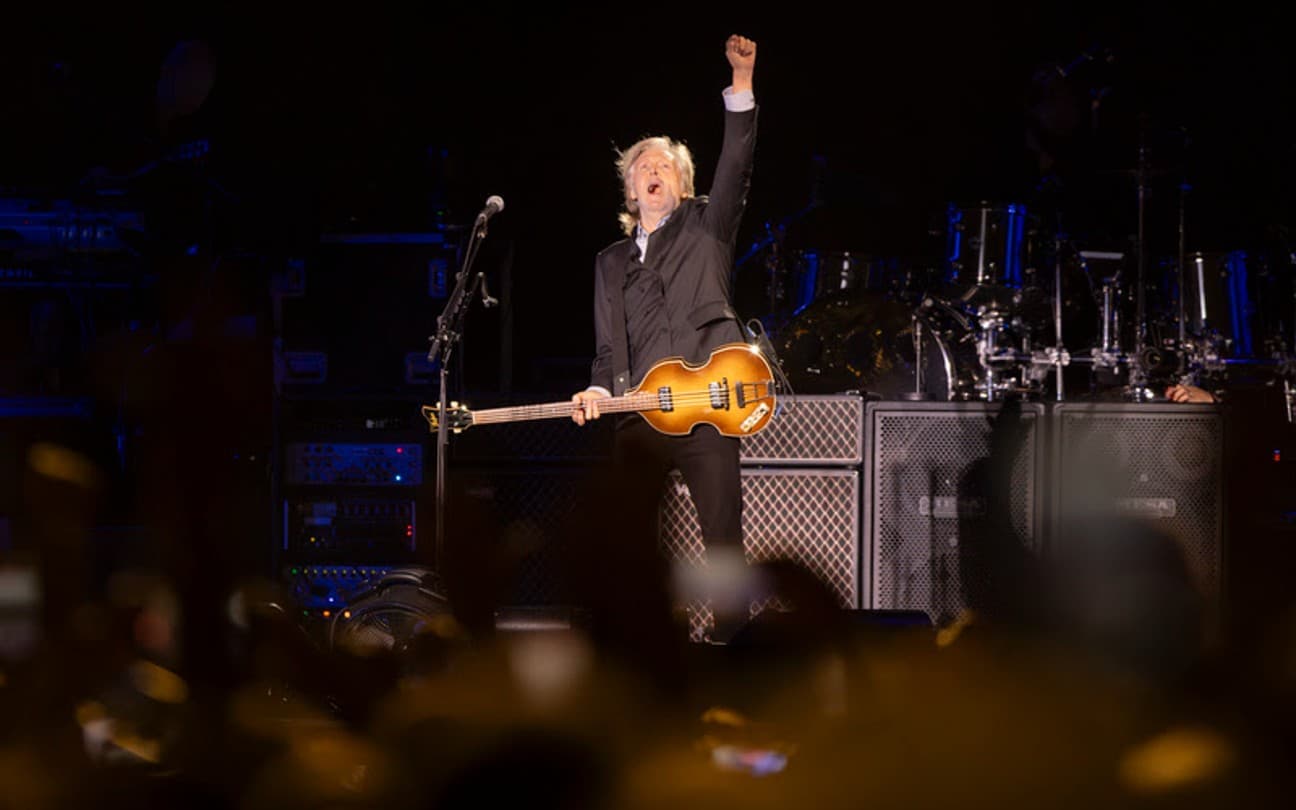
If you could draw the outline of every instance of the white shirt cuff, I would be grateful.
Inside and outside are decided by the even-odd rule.
[[[585,390],[588,391],[599,392],[606,396],[612,396],[610,391],[604,387],[595,385],[591,385]]]
[[[753,90],[747,90],[735,92],[731,86],[724,89],[722,93],[726,109],[731,112],[742,112],[754,109],[756,105]]]

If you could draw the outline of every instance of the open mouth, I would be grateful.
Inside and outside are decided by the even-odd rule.
[[[659,192],[662,186],[661,182],[653,181],[648,184],[647,189],[648,194],[655,194]]]

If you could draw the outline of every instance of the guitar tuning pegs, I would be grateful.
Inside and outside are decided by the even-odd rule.
[[[422,406],[421,411],[423,416],[429,424],[429,430],[436,431],[439,427],[439,408],[431,406]]]

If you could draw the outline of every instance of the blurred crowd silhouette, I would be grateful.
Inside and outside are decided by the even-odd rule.
[[[784,559],[749,564],[737,583],[756,602],[777,595],[780,607],[761,611],[725,646],[691,642],[679,612],[666,559],[617,560],[618,555],[652,547],[658,527],[619,524],[620,505],[595,473],[569,526],[568,577],[579,608],[558,621],[507,625],[494,612],[511,563],[488,509],[460,500],[444,570],[433,580],[410,575],[374,595],[378,602],[406,604],[418,619],[400,637],[334,636],[331,643],[308,630],[283,583],[265,576],[249,552],[246,499],[256,486],[230,452],[256,430],[257,405],[229,401],[249,394],[218,374],[184,375],[188,351],[205,356],[204,368],[239,373],[258,348],[213,326],[177,343],[167,386],[134,404],[153,411],[152,438],[140,459],[136,511],[150,531],[145,544],[107,556],[95,551],[97,519],[107,507],[109,474],[84,450],[54,440],[30,443],[23,462],[22,511],[0,572],[4,614],[0,770],[5,807],[441,808],[522,803],[530,807],[902,806],[1277,807],[1290,792],[1289,763],[1296,738],[1296,619],[1290,590],[1222,606],[1197,589],[1175,539],[1131,518],[1095,511],[1070,516],[1048,556],[1029,555],[1006,519],[1004,463],[1016,451],[1014,409],[1000,412],[991,454],[969,470],[964,486],[992,504],[985,518],[962,527],[961,544],[975,570],[996,572],[967,590],[965,614],[940,628],[897,612],[847,610],[809,570]],[[1235,547],[1280,542],[1274,537],[1233,537]],[[634,581],[609,581],[606,570],[637,570]],[[192,419],[213,428],[194,444]]]

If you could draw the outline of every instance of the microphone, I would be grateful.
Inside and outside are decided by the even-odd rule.
[[[492,195],[487,199],[485,207],[477,216],[477,220],[483,223],[496,214],[503,210],[504,206],[504,201],[499,195]]]

